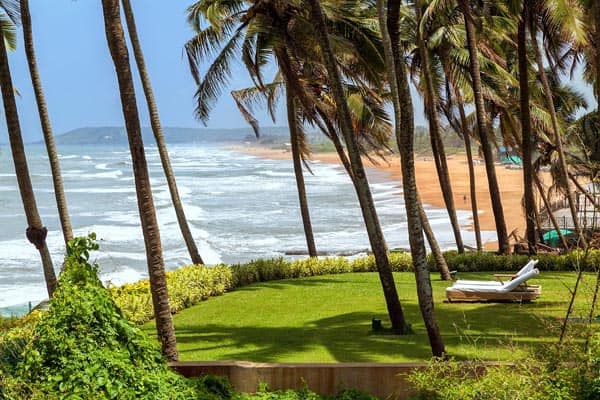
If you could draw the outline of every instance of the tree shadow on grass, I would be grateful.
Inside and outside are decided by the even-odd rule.
[[[275,289],[286,289],[290,287],[309,287],[334,284],[357,283],[350,280],[330,279],[321,277],[317,278],[313,277],[307,277],[305,278],[275,280],[266,282],[262,282],[240,287],[235,289],[234,292],[247,291],[254,291],[266,288]]]
[[[365,362],[382,360],[428,360],[431,356],[427,335],[416,304],[403,304],[408,321],[413,323],[414,334],[401,336],[376,334],[371,331],[371,318],[377,318],[387,322],[387,314],[360,312],[345,313],[332,317],[307,321],[300,327],[281,327],[237,326],[220,323],[187,325],[185,329],[178,329],[177,334],[181,354],[183,359],[200,358],[203,351],[221,353],[224,359],[246,360],[260,362],[272,362],[298,359],[300,353],[326,352],[336,362]],[[451,356],[460,359],[472,358],[495,359],[497,353],[505,353],[503,358],[510,358],[514,348],[523,348],[535,347],[555,341],[554,337],[544,336],[543,325],[527,306],[516,304],[490,304],[462,310],[457,304],[437,308],[438,319],[444,340]]]

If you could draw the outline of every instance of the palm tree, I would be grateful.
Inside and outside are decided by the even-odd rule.
[[[148,71],[146,67],[144,58],[137,32],[133,11],[129,0],[122,0],[123,9],[132,46],[134,55],[140,76],[147,104],[152,129],[156,141],[159,154],[169,189],[171,198],[175,211],[178,223],[193,264],[204,264],[192,235],[182,204],[179,194],[174,174],[171,166],[157,107],[152,88]]]
[[[151,189],[141,132],[128,51],[120,18],[119,0],[102,0],[106,37],[117,75],[123,113],[129,142],[140,217],[146,250],[150,284],[157,330],[162,346],[162,352],[168,359],[173,361],[178,359],[178,355],[168,295],[160,235]]]
[[[478,49],[473,12],[470,2],[472,0],[459,0],[459,5],[464,16],[464,20],[467,37],[467,46],[469,54],[471,81],[474,96],[479,138],[484,158],[485,165],[488,178],[488,183],[498,238],[499,252],[505,254],[510,253],[508,238],[502,203],[494,165],[494,160],[492,151],[492,147],[489,140],[495,136],[485,110],[478,53]]]
[[[20,0],[21,19],[24,35],[24,44],[31,78],[36,100],[45,143],[50,164],[56,201],[65,244],[73,238],[72,228],[66,200],[59,162],[50,120],[37,64],[34,46],[31,19],[28,0]]]
[[[416,43],[421,66],[421,85],[423,89],[426,115],[428,115],[431,144],[438,176],[443,196],[449,216],[457,247],[459,253],[464,253],[464,248],[460,228],[458,221],[452,188],[446,158],[444,146],[441,135],[440,121],[438,111],[439,105],[437,93],[435,89],[432,75],[428,52],[423,35],[422,4],[421,0],[414,0],[414,6],[416,21]]]
[[[429,273],[427,265],[422,223],[420,203],[416,185],[413,152],[414,130],[414,119],[411,98],[400,44],[399,27],[400,1],[396,0],[388,0],[387,10],[384,4],[384,0],[377,0],[377,7],[387,67],[386,71],[391,92],[395,118],[395,131],[401,158],[402,175],[410,244],[414,268],[419,304],[428,334],[433,356],[443,357],[445,353],[445,349],[435,317],[432,291]]]
[[[564,18],[556,23],[555,6],[544,8],[541,3],[535,11],[537,15],[545,16],[552,21],[539,21],[540,17],[532,15],[530,17],[530,28],[531,42],[534,52],[540,81],[541,81],[548,111],[550,115],[552,125],[552,136],[560,164],[559,172],[560,186],[564,189],[568,202],[569,207],[575,230],[578,234],[580,243],[584,248],[586,245],[586,240],[580,225],[575,194],[571,188],[568,176],[568,167],[562,142],[562,133],[558,118],[550,85],[545,69],[543,61],[543,57],[538,43],[537,32],[538,24],[545,26],[549,25],[554,29],[561,31],[567,31],[562,35],[569,36],[571,41],[577,40],[577,36],[581,37],[579,45],[585,44],[582,38],[583,34],[579,28],[580,23],[570,24],[566,27],[564,25]],[[580,21],[576,15],[578,8],[575,3],[565,2],[570,6],[568,11],[563,12],[562,15],[568,15],[567,20],[573,19]],[[551,33],[546,30],[546,34]]]
[[[26,237],[36,248],[40,254],[48,293],[50,298],[58,285],[51,257],[46,243],[47,229],[42,222],[38,210],[28,168],[21,131],[18,113],[14,96],[15,92],[12,81],[7,52],[7,48],[14,49],[16,45],[15,24],[19,19],[18,2],[10,0],[1,0],[0,5],[0,19],[3,37],[0,41],[0,83],[8,133],[13,160],[18,184],[28,226],[26,230]]]
[[[395,285],[385,243],[361,158],[361,149],[352,127],[352,120],[341,81],[338,66],[349,72],[345,62],[349,59],[369,60],[369,65],[377,61],[379,54],[372,44],[377,38],[370,27],[359,19],[343,15],[331,23],[341,34],[335,44],[350,45],[355,55],[358,48],[371,53],[367,56],[363,55],[346,56],[337,61],[332,50],[320,4],[316,3],[319,21],[315,25],[314,4],[310,5],[310,13],[303,13],[302,7],[294,3],[276,4],[261,1],[249,3],[247,10],[243,0],[225,3],[215,3],[204,0],[189,7],[189,19],[198,33],[186,46],[192,73],[199,86],[196,95],[198,102],[196,113],[200,120],[206,121],[212,104],[227,81],[230,62],[240,48],[243,61],[258,87],[264,86],[260,67],[266,64],[270,56],[274,56],[285,79],[286,89],[291,89],[304,113],[310,121],[333,138],[336,125],[340,128],[346,144],[348,164],[363,214],[368,235],[376,261],[393,330],[405,334],[408,330]],[[325,68],[321,71],[316,70],[316,77],[325,76],[326,85],[318,84],[312,89],[312,81],[300,80],[304,75],[304,60],[312,61],[319,55],[318,48],[322,52]],[[219,46],[220,51],[202,79],[199,79],[198,68],[203,56]],[[378,76],[370,66],[364,67],[357,63],[349,64],[358,67],[358,81],[376,82]],[[205,29],[199,27],[201,15],[211,24]],[[336,9],[340,14],[352,8],[345,7]],[[325,99],[335,105],[327,107]]]
[[[324,64],[326,68],[333,96],[337,109],[339,125],[343,134],[356,185],[355,186],[373,253],[375,257],[381,282],[383,287],[386,303],[392,324],[392,329],[399,333],[405,333],[409,331],[394,283],[391,267],[387,254],[386,245],[374,204],[352,126],[351,115],[347,104],[346,95],[342,85],[342,81],[331,45],[325,18],[319,0],[309,0],[308,5],[315,28],[315,33],[321,49]],[[418,230],[422,237],[421,227],[419,225]]]
[[[526,223],[526,234],[529,254],[533,255],[537,253],[537,239],[535,223],[536,219],[536,207],[533,188],[533,175],[532,154],[535,140],[531,128],[529,85],[529,70],[527,52],[526,27],[529,20],[529,6],[524,2],[522,9],[518,27],[518,62],[520,89],[520,110],[522,138],[521,152],[523,163],[524,185],[524,196]]]
[[[303,173],[302,158],[302,151],[301,147],[305,142],[303,139],[304,135],[302,129],[301,122],[299,119],[299,111],[293,94],[291,88],[286,90],[286,103],[288,123],[290,134],[291,149],[293,160],[294,173],[296,182],[303,225],[308,251],[309,257],[317,257],[317,253],[310,216]]]

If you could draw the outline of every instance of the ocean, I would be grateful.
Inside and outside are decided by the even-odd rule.
[[[289,160],[267,160],[248,155],[214,144],[182,144],[168,148],[187,217],[201,255],[207,264],[247,262],[253,259],[279,257],[306,251],[292,165]],[[95,231],[101,248],[91,256],[100,266],[101,278],[104,282],[118,285],[147,277],[144,247],[138,212],[128,147],[120,146],[61,146],[59,150],[66,195],[75,235],[84,235]],[[38,253],[25,237],[26,223],[9,149],[4,145],[0,150],[0,310],[4,314],[25,312],[28,302],[35,304],[47,297]],[[369,247],[356,196],[349,179],[340,166],[312,162],[311,167],[314,174],[305,173],[308,197],[317,249],[329,253],[360,253]],[[178,226],[156,148],[147,147],[147,156],[164,253],[165,266],[169,271],[190,263]],[[41,217],[49,232],[47,241],[58,274],[64,250],[56,208],[47,156],[43,145],[26,145],[29,167]],[[409,248],[403,200],[399,187],[401,183],[388,180],[381,172],[371,171],[372,190],[385,236],[390,248]],[[445,210],[426,207],[428,216],[442,248],[453,248],[453,236]],[[466,227],[470,222],[470,212],[461,211],[457,214],[461,224]],[[474,234],[463,230],[465,244],[474,245]],[[483,240],[495,240],[494,232],[483,232]]]

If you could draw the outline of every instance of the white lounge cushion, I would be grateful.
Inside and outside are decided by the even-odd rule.
[[[491,293],[507,293],[512,291],[518,287],[518,286],[534,276],[539,274],[539,270],[535,268],[518,277],[499,286],[495,285],[483,284],[484,285],[467,284],[467,285],[455,283],[453,286],[446,289],[447,291],[458,290],[468,292]]]
[[[488,281],[466,280],[457,280],[454,284],[471,286],[473,285],[478,286],[483,285],[488,286],[499,287],[503,285],[503,282],[497,281]],[[532,259],[523,267],[515,274],[515,278],[520,276],[534,269],[535,265],[537,264],[539,260],[534,260]]]

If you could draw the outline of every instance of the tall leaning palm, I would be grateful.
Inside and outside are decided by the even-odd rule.
[[[401,333],[406,333],[408,329],[396,290],[393,284],[392,270],[389,261],[385,242],[360,154],[352,127],[352,121],[345,94],[340,73],[336,64],[335,59],[327,29],[326,20],[319,0],[308,0],[311,16],[314,22],[316,35],[319,40],[324,62],[328,75],[334,100],[338,109],[338,122],[345,140],[348,155],[354,175],[355,185],[367,231],[380,276],[393,329]],[[419,224],[418,233],[422,236],[422,231]]]
[[[490,139],[495,137],[490,121],[486,113],[482,88],[480,67],[478,57],[478,50],[475,26],[475,18],[470,0],[459,0],[460,9],[464,16],[464,20],[467,37],[467,46],[469,54],[471,81],[475,103],[478,132],[488,178],[488,183],[494,217],[498,239],[499,252],[505,254],[510,253],[508,237],[501,198],[494,163],[494,159]]]
[[[135,59],[140,76],[147,104],[152,130],[156,141],[159,154],[179,226],[192,261],[195,265],[204,263],[199,253],[184,212],[176,181],[171,165],[158,112],[158,108],[155,101],[148,71],[146,67],[142,49],[138,36],[135,21],[134,14],[129,0],[122,0],[124,14],[126,19],[127,27]]]
[[[383,41],[386,61],[388,82],[391,90],[395,119],[395,131],[401,158],[401,166],[410,245],[415,275],[420,310],[426,327],[433,356],[440,357],[445,356],[445,349],[435,316],[432,290],[429,271],[427,266],[425,245],[422,230],[422,209],[417,189],[414,164],[414,118],[412,102],[403,54],[400,44],[399,25],[401,4],[400,0],[389,0],[386,7],[383,0],[377,0],[377,8]]]
[[[119,0],[102,0],[104,20],[107,41],[116,71],[123,113],[129,142],[140,217],[146,250],[150,284],[157,330],[163,353],[168,359],[173,361],[178,359],[175,336],[169,303],[160,236],[151,189],[144,149],[128,52],[120,17]]]
[[[198,34],[186,45],[191,62],[192,73],[199,85],[196,95],[198,101],[197,116],[202,120],[206,119],[211,106],[221,92],[221,88],[228,80],[229,64],[240,51],[243,61],[259,87],[263,81],[259,69],[271,56],[275,57],[284,76],[287,86],[291,86],[303,110],[314,122],[321,115],[329,115],[332,110],[335,117],[335,125],[339,126],[346,143],[352,179],[360,204],[369,239],[376,261],[393,330],[399,333],[406,333],[408,329],[395,285],[385,242],[361,157],[359,144],[352,126],[352,120],[338,68],[339,63],[333,53],[327,32],[327,22],[318,3],[311,3],[307,14],[303,5],[291,2],[251,1],[238,0],[226,2],[199,1],[189,8],[191,22]],[[304,59],[312,60],[320,53],[325,54],[322,62],[327,80],[327,90],[320,90],[316,93],[306,90],[299,74]],[[201,56],[211,52],[216,47],[221,49],[201,81],[198,72]],[[372,35],[362,33],[351,40],[341,37],[335,44],[352,44]],[[326,111],[317,96],[330,97],[336,105]],[[339,29],[345,33],[356,33],[344,25]],[[201,30],[200,23],[207,20],[210,26]],[[320,122],[331,123],[330,118],[323,118]],[[371,52],[372,57],[379,57],[379,52]],[[319,11],[317,24],[315,16],[314,11]]]
[[[15,22],[19,19],[18,3],[11,0],[1,0],[0,5],[0,20],[2,35],[0,39],[0,83],[8,133],[17,180],[28,226],[26,232],[26,237],[36,248],[40,254],[48,293],[51,297],[57,286],[57,281],[51,257],[46,243],[47,229],[42,223],[37,206],[28,168],[15,98],[15,94],[8,59],[7,49],[16,47]]]
[[[24,35],[24,43],[26,55],[35,96],[46,148],[50,164],[55,196],[56,201],[65,244],[73,238],[72,228],[66,200],[59,161],[50,119],[49,116],[36,58],[33,37],[30,12],[28,0],[20,0],[21,19]]]
[[[520,105],[521,135],[522,140],[521,151],[523,163],[524,185],[524,199],[526,223],[526,235],[529,254],[534,255],[537,251],[537,236],[535,227],[536,213],[536,209],[533,184],[533,173],[532,156],[534,144],[534,139],[531,127],[529,85],[529,73],[527,51],[526,29],[530,10],[528,5],[525,2],[522,7],[521,16],[518,27],[518,36],[517,45],[518,57]]]
[[[430,57],[424,36],[424,24],[422,20],[422,12],[423,2],[419,0],[415,0],[414,4],[416,23],[416,44],[421,65],[421,75],[423,94],[425,102],[425,109],[428,119],[432,149],[439,181],[453,231],[459,254],[464,252],[464,247],[457,216],[452,187],[450,179],[444,145],[442,140],[439,114],[438,110],[439,106],[438,96],[434,86],[430,62]]]

